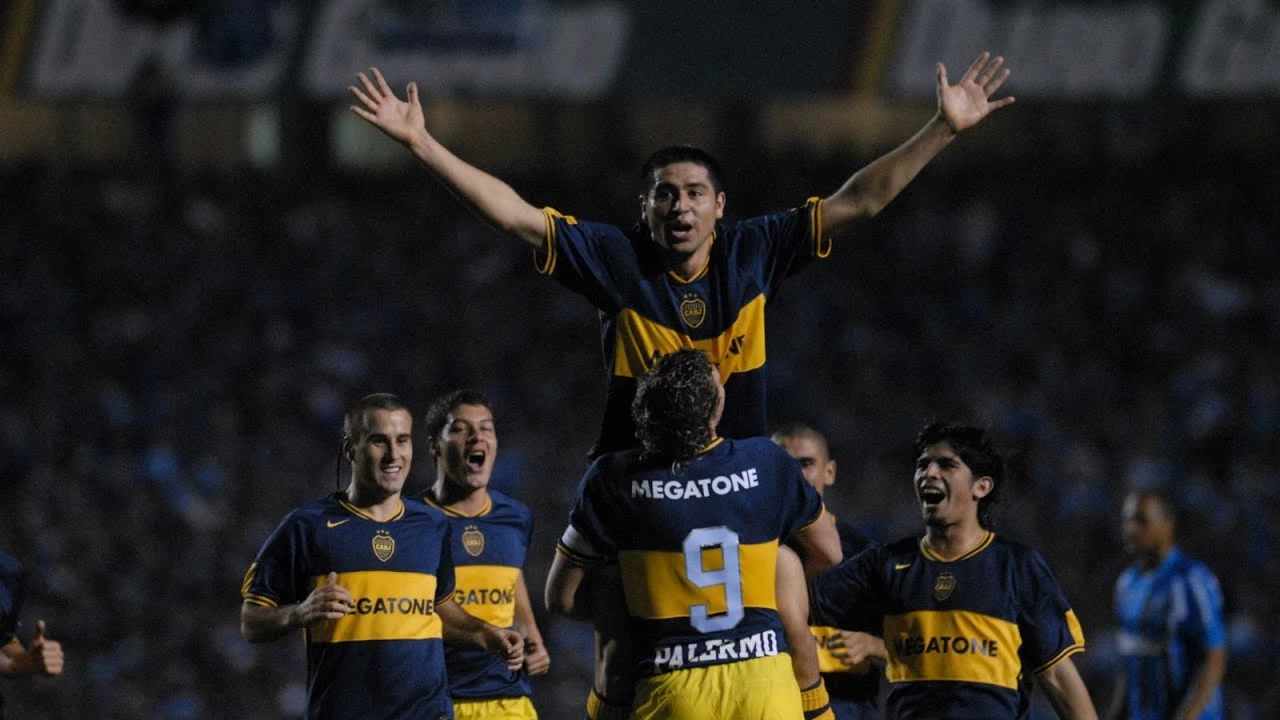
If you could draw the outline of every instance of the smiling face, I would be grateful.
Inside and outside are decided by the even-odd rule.
[[[400,493],[409,472],[413,456],[412,433],[412,416],[404,409],[390,410],[377,408],[368,410],[364,414],[362,431],[347,440],[347,457],[352,463],[353,482],[360,490],[373,491],[374,496],[387,497]]]
[[[993,489],[994,481],[989,477],[975,478],[973,473],[947,442],[940,442],[926,447],[917,459],[914,480],[915,493],[921,505],[922,515],[927,525],[940,528],[970,522],[977,523],[979,502]]]
[[[492,410],[484,405],[460,404],[451,410],[438,437],[432,439],[438,475],[444,477],[446,482],[466,494],[488,487],[496,455],[498,444]]]
[[[715,228],[716,221],[724,216],[725,194],[716,190],[710,173],[705,166],[692,162],[682,161],[655,168],[649,189],[641,198],[642,220],[649,230],[652,239],[666,250],[670,259],[677,260],[695,255],[707,245]]]

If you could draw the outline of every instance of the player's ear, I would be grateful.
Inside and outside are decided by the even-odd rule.
[[[725,208],[727,201],[726,195],[723,191],[717,192],[716,201],[716,218],[719,219],[723,218]]]
[[[350,435],[344,435],[342,439],[342,444],[341,448],[342,456],[349,462],[354,462],[354,444]]]
[[[825,472],[826,478],[824,486],[829,487],[835,484],[837,468],[837,460],[832,459],[827,462]]]
[[[974,481],[972,488],[972,492],[975,500],[979,500],[986,497],[994,488],[994,479],[989,476],[982,476]]]
[[[640,220],[642,227],[647,227],[648,193],[642,193],[638,195],[640,210]]]

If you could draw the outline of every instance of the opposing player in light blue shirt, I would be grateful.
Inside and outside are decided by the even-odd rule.
[[[1125,544],[1137,561],[1116,580],[1115,605],[1120,631],[1116,642],[1122,661],[1111,716],[1134,720],[1219,720],[1225,716],[1221,683],[1225,672],[1226,656],[1222,595],[1217,579],[1207,567],[1183,554],[1174,544],[1174,513],[1171,503],[1155,491],[1132,492],[1123,503]]]

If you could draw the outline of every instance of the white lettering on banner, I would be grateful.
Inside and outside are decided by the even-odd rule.
[[[935,88],[934,63],[940,59],[947,63],[950,81],[956,82],[977,53],[987,48],[1008,58],[1016,77],[1009,87],[1020,96],[1134,96],[1149,93],[1160,77],[1173,23],[1167,10],[1149,2],[1137,2],[1099,7],[1045,3],[1026,3],[1003,9],[979,0],[915,0],[904,12],[891,82],[893,92],[911,95],[933,95]]]
[[[1214,96],[1266,93],[1280,90],[1280,9],[1262,0],[1210,0],[1203,7],[1189,33],[1179,79],[1184,89],[1191,95]]]
[[[320,97],[344,96],[355,72],[374,65],[388,71],[399,93],[406,81],[415,80],[424,94],[470,91],[478,93],[548,94],[583,97],[598,96],[611,88],[625,54],[631,23],[631,12],[624,3],[606,0],[589,5],[559,7],[540,4],[534,7],[547,14],[536,23],[541,29],[529,47],[506,50],[463,48],[379,48],[367,21],[367,0],[330,0],[320,12],[303,72],[306,91]]]
[[[29,76],[32,89],[37,95],[64,96],[125,97],[146,61],[156,59],[171,78],[176,93],[194,97],[271,97],[281,85],[296,38],[296,12],[284,6],[272,12],[274,36],[289,40],[273,43],[260,59],[235,67],[211,66],[200,59],[195,35],[197,31],[194,20],[184,19],[161,27],[131,18],[118,11],[111,0],[52,0],[47,3],[31,58]]]

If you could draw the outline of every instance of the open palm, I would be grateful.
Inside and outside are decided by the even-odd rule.
[[[937,66],[937,91],[938,111],[952,131],[958,133],[975,125],[992,112],[1013,103],[1015,99],[1011,96],[994,101],[989,100],[1009,76],[1010,70],[1002,69],[1003,57],[997,57],[990,61],[990,53],[984,51],[971,65],[957,84],[953,85],[948,83],[945,66],[939,62]]]
[[[360,106],[353,105],[349,108],[356,114],[399,142],[408,145],[425,132],[425,121],[423,111],[419,101],[416,83],[409,83],[407,87],[407,101],[398,100],[376,67],[370,69],[376,84],[363,73],[356,74],[363,89],[350,85],[347,90],[360,102]]]

